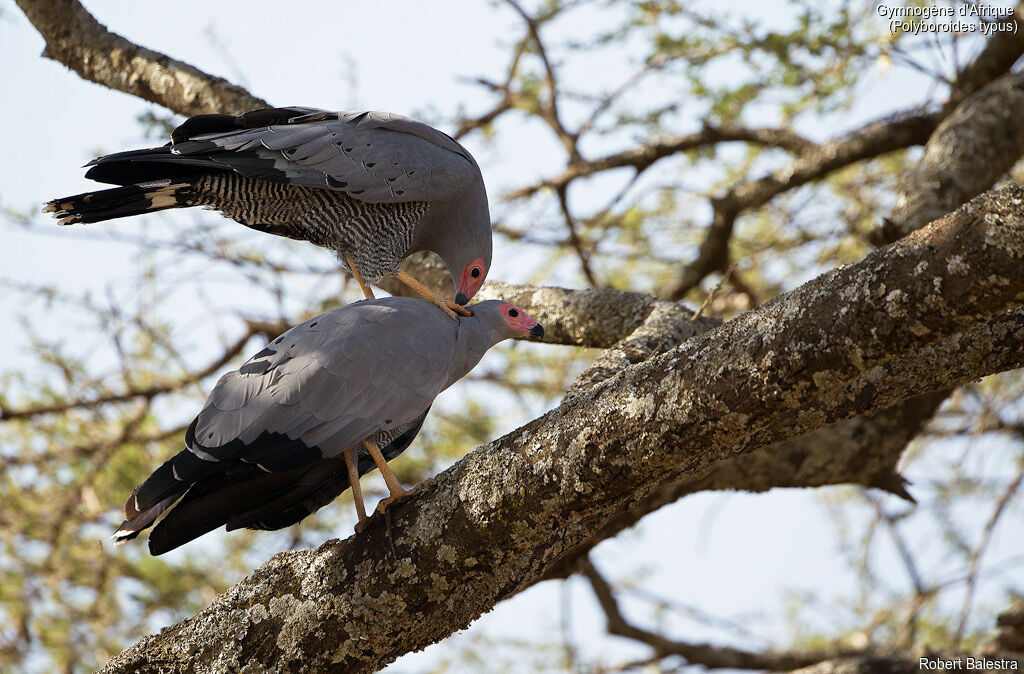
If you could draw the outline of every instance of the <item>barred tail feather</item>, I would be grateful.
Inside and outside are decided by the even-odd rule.
[[[156,181],[85,193],[54,200],[46,203],[42,211],[50,213],[63,225],[82,223],[92,223],[174,208],[191,206],[192,187],[189,183],[173,182],[170,178]]]
[[[116,545],[137,537],[144,530],[151,526],[173,505],[187,493],[197,480],[216,467],[216,463],[204,460],[193,454],[190,449],[186,448],[168,460],[159,467],[140,485],[133,490],[124,506],[125,520],[113,534]],[[195,423],[189,428],[189,435],[192,434]]]
[[[160,515],[164,513],[181,495],[180,493],[169,497],[152,507],[137,513],[123,522],[112,536],[116,545],[120,545],[135,538],[143,531],[152,525]],[[135,494],[134,490],[132,495],[129,499],[129,505],[133,501]]]

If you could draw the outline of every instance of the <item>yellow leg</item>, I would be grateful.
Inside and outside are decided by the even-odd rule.
[[[396,499],[406,494],[405,490],[390,469],[387,463],[376,444],[372,441],[367,439],[363,442],[384,478],[390,493],[392,499]]]
[[[366,299],[375,299],[375,296],[370,286],[364,282],[352,258],[349,254],[345,254],[344,256],[347,266],[360,287]]]
[[[459,305],[451,301],[440,297],[424,284],[420,282],[403,270],[400,270],[396,276],[396,278],[407,285],[426,299],[447,313],[451,319],[456,319],[456,314],[464,316],[468,316],[472,315],[470,311]]]
[[[364,522],[367,518],[364,505],[356,462],[353,456],[351,449],[344,449],[344,456],[347,469],[358,519],[357,527]]]

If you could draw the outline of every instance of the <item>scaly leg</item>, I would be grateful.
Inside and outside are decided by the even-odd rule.
[[[381,502],[381,506],[385,507],[392,502],[396,501],[406,494],[406,490],[402,486],[391,470],[376,444],[372,440],[366,439],[363,442],[381,473],[385,480],[391,496]]]
[[[353,498],[358,517],[358,521],[356,527],[357,532],[361,530],[363,523],[368,519],[365,510],[356,462],[351,449],[344,449],[344,456],[351,487],[353,494]]]
[[[360,287],[366,299],[375,299],[375,296],[370,286],[365,283],[352,258],[349,254],[345,254],[344,256],[347,266]]]
[[[471,312],[459,305],[451,301],[440,297],[424,284],[420,282],[403,270],[401,270],[396,274],[396,278],[407,285],[430,302],[440,308],[454,320],[457,320],[456,313],[465,316],[472,316]]]

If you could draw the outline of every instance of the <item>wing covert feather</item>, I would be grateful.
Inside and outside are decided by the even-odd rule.
[[[197,135],[172,146],[172,152],[179,155],[203,155],[241,174],[302,186],[342,191],[359,200],[370,203],[395,203],[437,200],[481,182],[479,170],[470,154],[450,137],[424,123],[394,113],[368,112],[315,113],[294,118],[287,124],[275,124],[260,128]]]
[[[429,407],[446,382],[454,355],[456,325],[434,306],[419,300],[392,297],[386,307],[369,300],[337,309],[290,329],[236,371],[222,376],[197,420],[195,437],[203,447],[219,447],[237,439],[249,443],[266,431],[301,439],[309,447],[319,447],[323,456],[333,456],[375,432],[409,423]]]

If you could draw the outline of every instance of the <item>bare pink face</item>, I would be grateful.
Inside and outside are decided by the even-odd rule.
[[[478,258],[461,270],[459,285],[457,289],[456,298],[456,302],[460,304],[464,304],[470,300],[477,292],[485,279],[487,270],[484,262],[482,258]]]
[[[500,306],[501,313],[506,323],[511,329],[524,335],[542,338],[544,333],[543,329],[538,322],[516,306],[508,303],[502,303]]]

